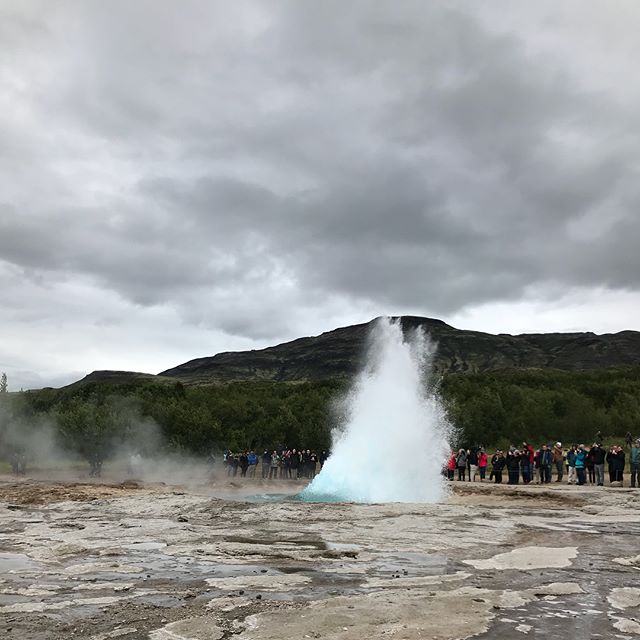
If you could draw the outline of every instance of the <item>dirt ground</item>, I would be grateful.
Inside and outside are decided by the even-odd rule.
[[[187,487],[160,483],[19,479],[0,477],[0,637],[8,639],[59,640],[68,638],[172,640],[322,638],[352,640],[366,638],[429,639],[478,638],[634,638],[640,634],[640,490],[556,485],[517,487],[456,483],[444,504],[309,504],[286,497],[301,490],[303,483],[222,480]]]

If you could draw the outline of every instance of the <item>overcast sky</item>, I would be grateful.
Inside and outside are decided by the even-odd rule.
[[[0,370],[8,373],[10,389],[64,384],[98,368],[154,372],[221,351],[262,347],[388,314],[417,314],[440,318],[457,327],[507,333],[590,330],[600,333],[640,328],[640,4],[635,0],[489,0],[485,2],[314,0],[271,1],[114,0],[0,1]]]

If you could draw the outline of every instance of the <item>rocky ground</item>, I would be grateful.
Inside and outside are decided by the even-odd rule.
[[[188,488],[164,485],[53,482],[0,478],[0,637],[8,639],[53,640],[70,638],[178,640],[322,638],[452,639],[457,638],[634,638],[640,633],[640,490],[555,485],[518,487],[455,483],[447,503],[434,505],[396,504],[307,504],[272,495],[277,491],[295,493],[301,485],[276,482],[216,483]]]

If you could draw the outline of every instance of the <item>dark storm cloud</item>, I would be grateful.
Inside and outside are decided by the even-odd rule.
[[[607,77],[606,62],[586,78],[563,55],[535,52],[526,18],[519,29],[493,28],[480,6],[457,3],[308,2],[162,2],[58,2],[55,12],[47,3],[9,3],[3,8],[1,68],[8,116],[0,126],[0,166],[11,179],[0,199],[0,258],[47,280],[80,276],[141,305],[173,304],[187,321],[257,338],[296,331],[293,309],[319,310],[328,296],[389,309],[419,309],[434,315],[450,314],[477,303],[520,299],[531,284],[550,294],[575,285],[638,290],[640,269],[637,247],[638,115],[628,95],[599,89],[597,79]]]

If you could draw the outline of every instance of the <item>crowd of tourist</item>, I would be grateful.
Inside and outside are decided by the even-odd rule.
[[[583,444],[574,444],[566,448],[559,442],[548,444],[543,444],[537,449],[528,442],[523,442],[521,447],[512,446],[506,451],[498,450],[490,457],[482,446],[474,448],[452,451],[446,466],[446,474],[449,480],[470,481],[484,481],[489,475],[489,480],[501,484],[505,478],[508,484],[530,483],[545,484],[552,482],[555,475],[555,482],[562,482],[565,477],[568,484],[604,486],[606,469],[610,483],[618,483],[621,487],[624,482],[625,467],[627,462],[624,448],[617,444],[605,449],[598,441],[588,447]],[[630,481],[631,487],[640,487],[640,438],[634,441],[628,437]]]
[[[252,450],[234,453],[226,449],[223,454],[223,463],[228,476],[234,476],[256,478],[259,465],[262,479],[313,479],[328,457],[328,453],[324,450],[317,454],[313,449],[289,449],[271,450],[265,449],[260,456]]]
[[[628,461],[631,487],[640,487],[640,438],[634,441],[627,433],[628,458],[624,447],[615,445],[605,448],[598,441],[587,447],[583,444],[574,444],[564,448],[561,442],[545,443],[538,448],[525,441],[520,447],[511,445],[507,451],[497,450],[491,455],[481,446],[451,452],[444,471],[449,480],[480,482],[487,480],[499,484],[504,481],[510,484],[546,484],[553,481],[579,485],[590,484],[603,487],[607,476],[610,483],[623,484]],[[324,450],[317,454],[313,449],[265,449],[260,455],[251,449],[236,453],[226,449],[223,454],[223,465],[227,476],[269,479],[313,479],[322,468],[329,454]]]

